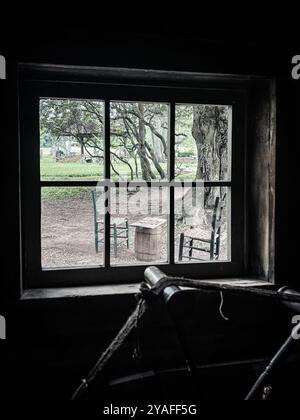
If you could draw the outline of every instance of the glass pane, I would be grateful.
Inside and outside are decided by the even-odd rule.
[[[103,245],[102,218],[96,216],[92,192],[94,188],[84,187],[74,187],[70,188],[58,187],[42,188],[41,219],[41,241],[42,263],[43,268],[99,265],[103,265]]]
[[[77,180],[95,180],[102,179],[104,175],[103,148],[104,140],[103,124],[104,118],[104,103],[101,101],[90,100],[62,99],[40,99],[40,158],[41,180],[68,180],[72,181]]]
[[[213,181],[224,180],[230,180],[231,176],[231,148],[232,126],[232,107],[221,105],[191,105],[176,105],[175,118],[175,179],[186,181],[199,180]]]
[[[168,174],[167,162],[168,156],[168,135],[169,105],[162,103],[122,102],[111,102],[110,114],[111,118],[111,177],[115,180],[155,180],[166,179]]]
[[[155,187],[149,188],[145,187],[111,188],[111,261],[112,265],[144,264],[149,264],[167,262],[168,248],[167,236],[168,218],[168,189],[164,187]]]
[[[231,245],[230,238],[230,188],[224,187],[211,187],[207,188],[199,187],[198,188],[190,187],[178,188],[174,191],[175,207],[175,260],[184,262],[219,261],[229,261]]]

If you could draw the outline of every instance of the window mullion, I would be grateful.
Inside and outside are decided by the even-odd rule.
[[[171,101],[169,111],[169,142],[168,165],[168,171],[169,181],[173,182],[175,174],[175,103]],[[174,242],[175,238],[174,236],[175,226],[174,203],[174,187],[171,182],[169,190],[169,233],[168,237],[169,261],[170,265],[174,263]]]
[[[105,180],[110,180],[110,101],[105,99],[104,110],[105,108],[104,115],[104,174]],[[106,209],[104,217],[104,253],[104,266],[109,268],[110,264],[110,189],[108,183],[105,187],[105,209]]]

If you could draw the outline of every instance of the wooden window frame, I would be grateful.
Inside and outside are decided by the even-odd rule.
[[[172,81],[168,83],[164,80],[159,78],[151,82],[147,78],[134,82],[119,76],[112,81],[86,81],[79,73],[76,80],[64,77],[64,81],[54,76],[52,80],[48,73],[47,80],[26,76],[20,80],[20,122],[21,185],[22,225],[22,259],[24,288],[90,285],[137,282],[141,281],[145,268],[150,265],[116,266],[109,266],[110,251],[109,234],[110,214],[105,215],[105,267],[74,267],[41,269],[41,188],[52,186],[79,187],[99,185],[98,181],[40,181],[39,126],[39,98],[58,98],[103,100],[105,104],[105,119],[104,140],[105,162],[109,162],[110,157],[109,142],[110,131],[109,116],[109,102],[118,100],[131,101],[163,102],[169,104],[170,115],[169,144],[169,181],[174,179],[175,103],[232,105],[232,146],[231,181],[205,182],[206,186],[229,186],[231,190],[231,261],[191,263],[174,262],[174,186],[170,186],[169,247],[169,262],[160,264],[160,268],[168,274],[196,278],[220,278],[241,277],[245,274],[246,254],[246,232],[245,213],[246,191],[245,185],[246,159],[246,115],[247,93],[245,87],[222,85],[222,80],[217,83]],[[110,179],[110,166],[104,164],[105,178]],[[150,186],[161,185],[165,182],[152,182]]]

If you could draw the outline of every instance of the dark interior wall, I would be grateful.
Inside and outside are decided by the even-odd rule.
[[[293,216],[296,210],[295,192],[292,187],[297,176],[297,132],[298,128],[297,115],[299,107],[299,82],[291,79],[291,57],[295,54],[294,39],[284,40],[264,38],[260,39],[251,38],[253,33],[236,34],[232,33],[220,35],[221,31],[209,40],[195,30],[184,36],[178,31],[162,33],[158,31],[138,32],[109,32],[99,38],[94,31],[82,32],[79,36],[66,30],[62,32],[59,27],[55,35],[43,32],[28,32],[20,35],[17,42],[2,51],[7,60],[7,80],[3,86],[5,101],[4,133],[11,139],[9,157],[4,175],[9,177],[5,183],[6,192],[7,248],[9,255],[19,256],[18,201],[18,151],[17,144],[18,132],[17,109],[17,85],[16,62],[34,62],[96,66],[108,66],[158,69],[237,74],[264,75],[276,77],[277,112],[276,147],[276,207],[275,240],[276,246],[275,275],[278,282],[295,286],[296,281],[287,273],[286,266],[290,274],[296,267],[296,256],[297,244],[295,240]],[[15,258],[5,277],[5,286],[9,288],[11,296],[15,294],[19,281],[19,259]]]
[[[56,398],[66,398],[72,382],[82,375],[103,349],[109,339],[125,319],[135,303],[133,296],[125,296],[119,301],[88,300],[39,302],[35,304],[28,302],[18,303],[15,299],[20,281],[18,206],[19,176],[18,168],[17,87],[16,62],[38,62],[81,65],[111,66],[240,74],[252,74],[273,76],[277,78],[277,112],[276,197],[276,217],[275,230],[276,250],[275,275],[278,282],[299,288],[297,272],[298,265],[297,256],[298,245],[295,233],[295,219],[297,215],[297,188],[295,182],[298,178],[298,166],[297,140],[299,136],[299,117],[300,81],[291,80],[291,57],[297,53],[292,44],[280,43],[275,39],[252,39],[249,35],[230,34],[222,38],[222,33],[210,39],[196,32],[183,37],[178,31],[161,33],[153,30],[146,32],[110,32],[105,36],[83,31],[80,37],[63,32],[55,39],[40,32],[27,33],[14,44],[5,48],[0,53],[6,56],[8,65],[7,80],[1,88],[4,92],[4,132],[10,140],[9,156],[6,160],[5,181],[5,239],[7,252],[4,277],[0,280],[5,288],[0,297],[3,310],[11,321],[13,338],[5,343],[6,351],[5,363],[15,368],[5,376],[11,380],[8,388],[11,393],[19,396],[29,382],[38,396],[51,398],[50,394],[58,375],[64,379],[54,393]],[[253,317],[251,329],[255,330],[258,324],[267,329],[267,322],[262,325],[260,317]],[[24,395],[29,399],[31,390],[27,388]],[[242,307],[232,303],[232,310]],[[24,359],[30,361],[24,365]],[[234,347],[235,341],[229,345]]]

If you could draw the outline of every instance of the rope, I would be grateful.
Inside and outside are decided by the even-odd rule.
[[[190,288],[194,288],[199,290],[214,291],[226,291],[239,296],[245,296],[254,295],[260,297],[271,298],[275,300],[282,301],[286,301],[296,303],[300,303],[300,294],[296,295],[289,294],[281,292],[252,287],[236,286],[232,284],[228,284],[214,283],[198,280],[181,277],[173,277],[165,276],[156,282],[155,285],[148,290],[158,296],[161,293],[163,289],[169,286],[181,286]]]
[[[229,321],[229,318],[228,318],[224,315],[223,310],[224,300],[223,293],[221,290],[220,293],[221,300],[219,308],[219,312],[221,316],[225,321]]]

